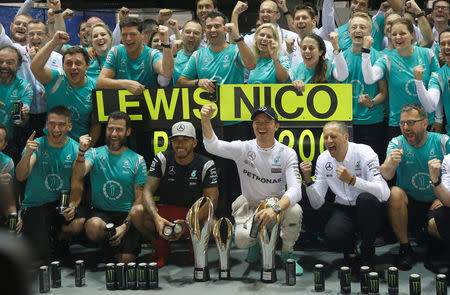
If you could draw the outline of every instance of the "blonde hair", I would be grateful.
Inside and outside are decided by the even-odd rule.
[[[272,30],[273,34],[273,40],[277,42],[278,46],[277,47],[277,54],[280,50],[280,44],[278,32],[277,28],[273,24],[269,23],[267,23],[260,25],[256,30],[256,31],[254,35],[254,39],[252,45],[252,50],[256,58],[259,59],[261,58],[261,55],[258,47],[256,43],[256,38],[260,31],[263,29],[267,28]]]
[[[92,41],[92,33],[93,35],[94,28],[99,27],[101,27],[105,29],[110,37],[112,38],[112,33],[108,26],[106,24],[102,23],[98,23],[96,24],[92,27],[92,28],[90,32],[91,36],[90,36]]]
[[[355,12],[349,22],[350,26],[352,21],[352,20],[356,18],[360,18],[364,19],[369,23],[370,31],[372,31],[372,20],[368,14],[364,12]]]

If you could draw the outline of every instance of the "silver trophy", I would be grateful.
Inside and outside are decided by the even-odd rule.
[[[187,225],[189,229],[194,251],[194,281],[206,281],[210,279],[207,257],[207,252],[211,229],[211,224],[213,216],[213,204],[208,197],[201,197],[195,202],[189,210],[186,217]],[[202,213],[206,211],[207,214],[202,222],[200,219],[200,215],[202,209]],[[200,222],[204,223],[202,229],[200,226]]]
[[[275,248],[277,243],[280,220],[281,218],[279,214],[278,214],[275,219],[265,226],[260,228],[258,234],[258,240],[260,244],[262,255],[262,260],[261,281],[267,283],[272,283],[277,280],[276,276],[275,263]],[[258,212],[266,208],[269,208],[278,201],[276,198],[268,198],[261,203],[256,212]]]
[[[215,225],[213,230],[213,234],[215,238],[218,251],[219,255],[220,264],[219,279],[226,280],[231,279],[229,261],[230,247],[233,234],[233,226],[230,220],[227,218],[221,217]]]

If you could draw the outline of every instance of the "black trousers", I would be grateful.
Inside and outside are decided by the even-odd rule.
[[[361,257],[363,261],[370,261],[375,252],[374,242],[381,223],[381,215],[382,205],[376,197],[369,193],[362,193],[357,197],[356,206],[350,206],[335,204],[330,218],[325,228],[325,235],[328,242],[334,246],[341,249],[345,254],[354,253],[356,243],[355,238],[355,234],[359,231],[362,242],[360,247]]]

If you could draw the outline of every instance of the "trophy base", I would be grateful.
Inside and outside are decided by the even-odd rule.
[[[222,268],[219,272],[219,279],[222,280],[229,280],[231,279],[230,270],[231,269],[222,270]]]
[[[265,283],[273,283],[277,281],[276,274],[276,272],[275,268],[271,268],[273,269],[262,269],[261,272],[261,281]]]
[[[194,280],[198,282],[202,282],[207,281],[210,279],[209,267],[207,266],[203,268],[194,268]]]

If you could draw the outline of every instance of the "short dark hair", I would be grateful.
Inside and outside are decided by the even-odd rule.
[[[223,19],[223,23],[224,25],[229,22],[228,17],[224,14],[221,12],[216,10],[212,10],[212,11],[208,13],[205,19],[206,22],[206,19],[211,18],[222,17]]]
[[[124,112],[120,111],[115,111],[111,113],[110,112],[109,117],[107,122],[108,124],[111,119],[118,120],[125,120],[126,122],[126,127],[127,129],[131,128],[131,120],[129,116],[129,115]]]
[[[40,19],[31,19],[28,23],[28,25],[33,24],[40,24],[44,25],[45,31],[47,34],[48,32],[48,28],[45,22]]]
[[[85,50],[79,46],[72,46],[74,47],[70,47],[63,55],[63,60],[62,58],[63,65],[65,60],[66,55],[72,55],[80,53],[83,55],[85,61],[88,66],[90,65],[90,60],[89,55],[86,50]]]
[[[202,34],[203,32],[203,28],[202,24],[197,20],[194,19],[190,20],[186,22],[185,23],[182,28],[184,31],[185,26],[189,23],[194,23],[200,25]]]
[[[373,2],[372,0],[367,0],[367,2],[369,10],[372,8]],[[348,2],[350,3],[354,1],[355,0],[349,0]]]
[[[299,4],[295,7],[294,14],[294,18],[297,11],[303,10],[307,11],[311,18],[313,18],[317,16],[318,15],[317,11],[314,7],[313,5],[303,4]]]
[[[349,134],[349,131],[347,125],[342,121],[330,121],[325,124],[323,128],[324,128],[330,125],[336,125],[338,126],[340,130],[343,135],[348,134]]]
[[[68,118],[70,122],[71,118],[71,112],[67,107],[62,105],[58,105],[58,106],[53,107],[48,111],[48,115],[53,114],[64,116]]]
[[[213,4],[214,8],[217,8],[217,0],[210,0]],[[197,7],[197,5],[200,0],[196,0],[195,3],[195,11]]]
[[[156,20],[151,18],[148,18],[143,20],[143,31],[154,31],[154,27],[158,25],[158,24]]]
[[[421,120],[426,119],[427,117],[427,113],[423,106],[421,104],[415,103],[411,103],[409,104],[405,104],[402,106],[401,113],[405,112],[409,112],[413,110],[416,110],[419,114]]]
[[[410,33],[413,34],[415,33],[414,27],[411,21],[408,19],[404,17],[400,18],[402,19],[397,19],[392,22],[391,29],[394,25],[398,24],[402,24],[405,25]]]
[[[22,56],[18,49],[13,46],[7,45],[6,46],[0,47],[0,51],[5,50],[9,50],[13,52],[17,55],[17,68],[19,68],[22,64]]]
[[[441,35],[445,33],[450,33],[450,27],[447,27],[446,29],[442,31],[439,35],[439,42],[441,39]]]
[[[143,21],[135,17],[126,17],[120,21],[119,25],[121,30],[125,27],[137,27],[137,30],[141,33],[142,33],[143,27]]]
[[[81,28],[82,24],[88,23],[87,22],[87,20],[82,20],[79,24],[78,29],[78,33],[80,33]]]
[[[6,126],[4,124],[0,123],[0,131],[2,128],[5,132],[5,139],[7,142],[8,136],[8,130]]]
[[[435,0],[434,2],[433,0],[432,6],[432,10],[436,9],[435,8],[436,3],[439,2],[447,2],[450,6],[450,1],[448,0]]]

